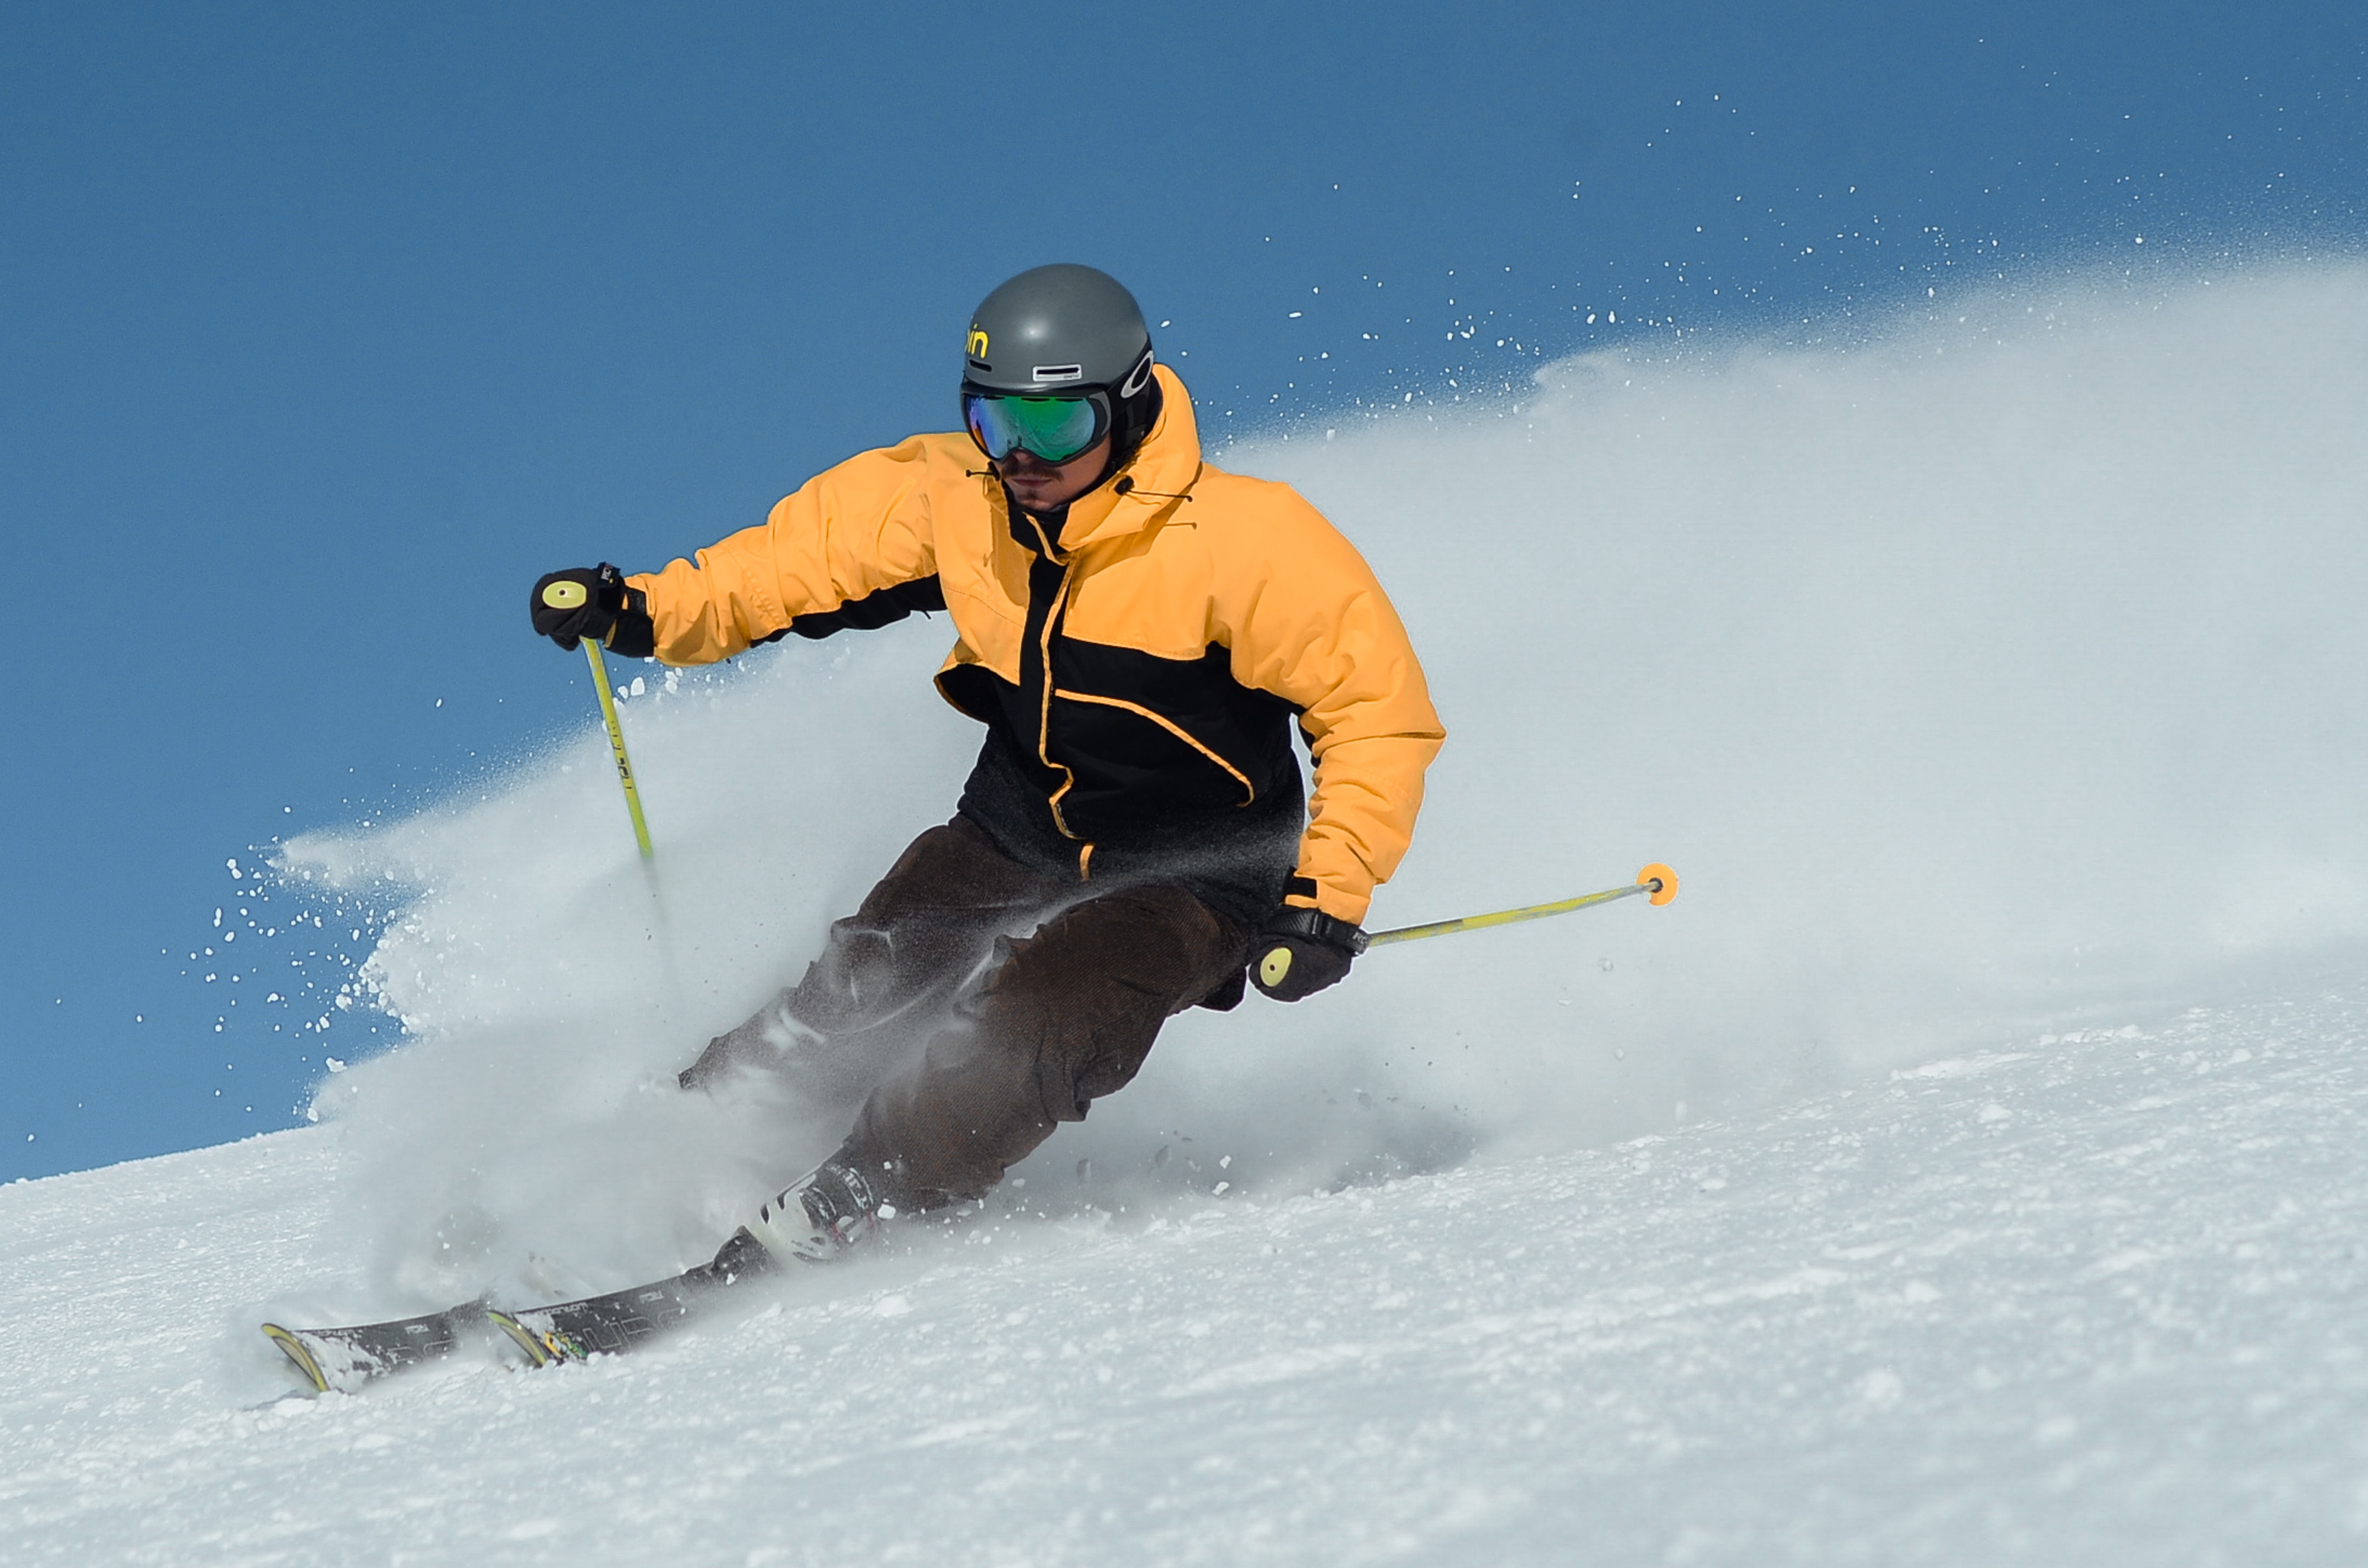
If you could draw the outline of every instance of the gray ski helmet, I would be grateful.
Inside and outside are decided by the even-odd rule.
[[[1086,387],[1120,388],[1137,369],[1151,346],[1144,317],[1131,293],[1114,278],[1096,269],[1076,264],[1054,264],[1025,271],[995,289],[973,312],[966,346],[966,381],[977,391],[1019,395],[1065,395]]]
[[[1156,420],[1159,399],[1147,324],[1133,297],[1117,279],[1091,267],[1055,263],[1024,271],[998,286],[975,308],[967,337],[962,392],[1008,396],[1074,397],[1107,393],[1114,439],[1113,468],[1132,455]]]

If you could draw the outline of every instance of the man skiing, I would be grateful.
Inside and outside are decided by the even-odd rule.
[[[716,1261],[736,1271],[778,1255],[821,1261],[860,1242],[882,1219],[982,1196],[1055,1128],[1133,1079],[1165,1019],[1195,1005],[1229,1010],[1251,980],[1269,996],[1292,1002],[1340,981],[1361,949],[1368,899],[1405,853],[1442,730],[1402,625],[1360,554],[1293,490],[1208,466],[1184,386],[1155,356],[1141,311],[1118,281],[1087,267],[1056,264],[1020,274],[987,295],[970,324],[961,391],[965,432],[920,436],[847,460],[776,505],[768,520],[653,574],[604,566],[551,574],[534,586],[534,629],[572,651],[586,636],[620,653],[689,665],[728,658],[758,642],[881,626],[919,609],[950,613],[958,640],[936,679],[943,697],[987,730],[953,818],[916,839],[792,988],[720,1038],[680,1076],[689,1089],[756,1067],[791,1074],[809,1095],[854,1106],[853,1127],[839,1152],[777,1197]],[[1290,741],[1295,720],[1316,766],[1310,797]]]

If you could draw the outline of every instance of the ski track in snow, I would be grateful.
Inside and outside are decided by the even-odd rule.
[[[2302,991],[1929,1063],[1770,1111],[1588,1151],[1527,1157],[1328,1193],[1167,1199],[1147,1214],[1011,1215],[922,1233],[874,1258],[795,1279],[638,1357],[525,1373],[488,1351],[351,1396],[270,1399],[291,1384],[247,1318],[258,1291],[302,1275],[323,1249],[341,1143],[331,1127],[0,1188],[9,1334],[0,1355],[0,1556],[12,1563],[650,1562],[1048,1564],[1306,1562],[1677,1563],[2355,1562],[2368,1555],[2368,1164],[2360,1137],[2368,994]]]

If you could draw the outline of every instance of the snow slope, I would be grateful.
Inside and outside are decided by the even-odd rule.
[[[251,1330],[225,1341],[257,1280],[302,1273],[320,1239],[339,1135],[324,1129],[0,1189],[8,1335],[0,1352],[0,1554],[11,1562],[871,1562],[2338,1563],[2368,1557],[2368,993],[2299,985],[2286,997],[2157,1017],[1935,1062],[1768,1112],[1596,1150],[1516,1159],[1329,1192],[1178,1199],[1120,1216],[1060,1205],[909,1237],[882,1257],[794,1280],[723,1323],[630,1358],[526,1373],[485,1355],[366,1393],[254,1405],[287,1384]]]
[[[1684,873],[1682,899],[1378,951],[1323,997],[1174,1019],[1141,1077],[1019,1166],[991,1214],[806,1278],[645,1358],[526,1375],[487,1354],[356,1397],[296,1402],[256,1321],[356,1322],[468,1299],[552,1300],[658,1276],[694,1261],[841,1131],[766,1095],[682,1096],[671,1073],[789,978],[902,844],[947,812],[977,734],[928,692],[943,622],[765,651],[721,679],[638,671],[624,710],[659,846],[654,879],[636,862],[596,727],[406,820],[295,840],[225,905],[222,1013],[336,1057],[313,1129],[0,1192],[0,1561],[1196,1562],[2343,1562],[2368,1559],[2358,1052],[2368,930],[2368,268],[2337,267],[2000,286],[1815,345],[1732,341],[1572,360],[1497,395],[1342,413],[1224,460],[1297,483],[1360,543],[1408,619],[1451,729],[1414,851],[1373,921],[1402,924],[1613,885],[1656,858]],[[346,931],[369,945],[341,996],[305,991]],[[406,1044],[362,1060],[348,1042],[375,1007],[401,1019]]]

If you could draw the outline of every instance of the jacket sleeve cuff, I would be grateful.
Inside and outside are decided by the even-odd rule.
[[[1354,893],[1325,883],[1302,871],[1292,876],[1286,884],[1283,903],[1288,907],[1312,909],[1353,926],[1361,926],[1371,903],[1371,892]]]

